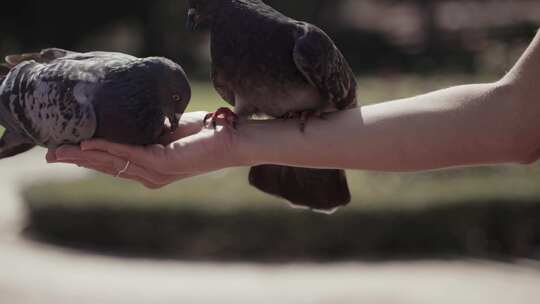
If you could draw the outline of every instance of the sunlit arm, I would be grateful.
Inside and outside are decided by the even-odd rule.
[[[339,168],[386,171],[419,171],[458,166],[509,163],[529,163],[535,161],[540,155],[540,34],[509,74],[495,83],[459,86],[407,99],[393,101],[332,114],[323,120],[314,119],[309,122],[305,132],[300,132],[299,123],[293,120],[242,121],[236,130],[220,125],[217,130],[202,127],[206,113],[188,113],[184,115],[178,132],[164,138],[161,145],[138,147],[115,144],[100,140],[91,140],[79,146],[66,146],[48,153],[47,160],[52,163],[59,162],[72,163],[115,176],[137,181],[151,188],[159,188],[181,179],[229,167],[263,164],[278,164],[322,168]]]
[[[459,86],[411,98],[383,103],[330,115],[326,120],[311,120],[305,133],[299,132],[297,124],[291,121],[251,122],[243,124],[234,137],[238,165],[251,165],[267,163],[314,167],[322,167],[388,171],[411,171],[435,169],[456,166],[507,163],[528,163],[537,160],[540,147],[540,35],[538,35],[522,58],[507,76],[495,83]]]

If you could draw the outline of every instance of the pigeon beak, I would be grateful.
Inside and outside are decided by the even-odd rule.
[[[188,11],[187,23],[186,26],[188,30],[193,31],[195,31],[197,28],[197,23],[198,15],[196,9],[192,8]]]
[[[180,120],[182,115],[180,114],[174,114],[170,116],[169,117],[170,127],[172,132],[174,132],[178,129]]]

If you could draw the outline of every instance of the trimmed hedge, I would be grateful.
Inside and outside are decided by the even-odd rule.
[[[419,174],[388,174],[357,172],[349,174],[355,200],[352,205],[331,216],[291,209],[284,203],[251,189],[245,180],[247,172],[240,169],[230,170],[186,181],[157,192],[146,190],[135,184],[115,181],[102,176],[68,183],[47,183],[30,187],[24,193],[29,213],[29,230],[34,236],[57,244],[116,253],[187,259],[273,261],[399,258],[423,256],[522,257],[536,258],[540,234],[540,169],[536,167],[511,167],[502,167],[444,171]]]
[[[323,215],[282,211],[274,209],[240,210],[230,212],[212,213],[194,209],[176,210],[124,210],[100,208],[82,208],[77,210],[48,208],[32,211],[30,230],[43,239],[61,245],[126,254],[146,255],[187,259],[272,261],[301,260],[325,260],[383,258],[398,258],[431,255],[442,256],[455,255],[481,257],[517,256],[534,258],[540,237],[540,204],[499,202],[480,204],[465,204],[421,211],[391,212],[350,210],[331,217]]]

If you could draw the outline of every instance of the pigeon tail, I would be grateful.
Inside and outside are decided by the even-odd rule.
[[[21,136],[14,132],[8,129],[4,133],[0,140],[0,159],[11,157],[22,153],[27,151],[35,147],[35,144],[30,143]]]
[[[271,165],[263,165],[252,168],[249,176],[250,184],[262,191],[285,199],[289,201],[294,205],[300,207],[304,207],[312,210],[325,212],[334,211],[340,207],[346,206],[351,200],[351,196],[346,177],[345,171],[341,170],[313,169]]]

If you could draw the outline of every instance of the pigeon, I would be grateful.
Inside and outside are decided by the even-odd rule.
[[[237,119],[263,115],[275,119],[300,118],[300,131],[305,132],[308,119],[315,117],[323,118],[326,113],[349,109],[357,106],[357,84],[354,73],[345,58],[330,37],[322,30],[314,25],[289,18],[260,0],[190,0],[187,21],[188,29],[210,29],[211,39],[212,78],[215,88],[225,101],[234,106],[234,112],[224,107],[207,117],[215,124],[220,118],[236,126]],[[263,165],[252,168],[249,177],[250,184],[267,193],[286,199],[295,206],[325,212],[332,212],[350,202],[351,198],[345,172],[341,170],[313,169],[271,165]]]
[[[0,125],[6,129],[0,141],[0,159],[17,155],[38,146],[53,148],[66,144],[76,144],[92,138],[99,138],[122,144],[143,145],[157,144],[161,135],[165,132],[172,132],[178,127],[179,121],[191,98],[191,89],[186,75],[181,66],[167,59],[158,57],[138,58],[126,54],[109,52],[95,52],[81,53],[53,48],[34,53],[6,56],[6,64],[0,65]]]

